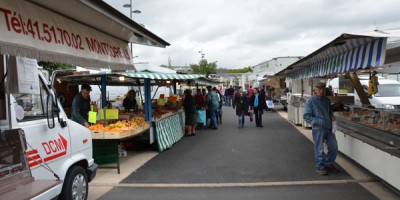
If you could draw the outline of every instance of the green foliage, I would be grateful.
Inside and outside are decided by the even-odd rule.
[[[49,71],[50,76],[51,75],[53,71],[57,70],[68,69],[74,69],[75,67],[74,65],[64,64],[55,63],[51,62],[38,62],[38,65],[42,67],[46,70]]]
[[[239,69],[228,69],[228,73],[232,74],[233,73],[242,73],[253,72],[253,70],[250,66],[248,67],[247,67]]]
[[[205,59],[201,59],[203,60],[200,60],[199,64],[190,64],[190,68],[191,68],[194,74],[205,74],[207,77],[210,74],[215,74],[216,72],[217,66],[216,62],[208,63],[209,62]]]

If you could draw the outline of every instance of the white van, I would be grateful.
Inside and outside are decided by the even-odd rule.
[[[37,63],[35,59],[21,58],[10,56],[0,56],[0,142],[1,146],[0,175],[0,189],[4,189],[4,186],[11,186],[16,188],[4,190],[0,195],[0,199],[20,199],[24,198],[33,199],[53,199],[57,197],[61,199],[88,199],[88,183],[96,176],[97,166],[93,158],[92,138],[89,130],[76,122],[69,120],[61,105],[55,97],[55,93],[43,75],[37,68]],[[11,153],[9,156],[4,148],[4,144],[10,145],[6,133],[11,130],[15,130],[23,136],[20,142],[26,146],[21,153]],[[25,173],[23,177],[18,176]]]
[[[391,109],[400,109],[400,82],[396,81],[397,80],[385,79],[379,79],[378,91],[379,92],[373,95],[369,95],[369,100],[372,106],[376,108]],[[361,83],[363,87],[365,92],[368,93],[368,79],[360,79],[360,83]],[[362,105],[359,97],[357,93],[356,92],[354,93],[355,99],[355,105],[360,106]]]

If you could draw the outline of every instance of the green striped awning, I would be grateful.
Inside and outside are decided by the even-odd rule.
[[[94,85],[101,85],[101,77],[107,77],[106,81],[108,85],[115,85],[113,86],[123,85],[127,86],[132,85],[143,85],[143,80],[147,78],[153,80],[151,84],[156,85],[158,80],[187,80],[208,79],[204,75],[196,74],[182,74],[162,73],[134,72],[99,72],[101,73],[86,74],[72,75],[68,75],[58,78],[58,80],[63,81],[67,81],[73,84],[82,84],[84,83]],[[122,77],[125,77],[124,80],[119,79]]]
[[[123,73],[118,73],[118,74],[134,78],[146,78],[153,79],[166,80],[171,79],[181,80],[196,79],[202,77],[204,77],[204,75],[196,74],[182,74],[164,73],[157,73],[139,72],[135,72],[137,73],[131,72],[121,72]]]
[[[156,139],[158,146],[159,151],[161,152],[169,148],[183,137],[184,133],[185,120],[185,116],[184,112],[179,112],[171,116],[155,121]]]

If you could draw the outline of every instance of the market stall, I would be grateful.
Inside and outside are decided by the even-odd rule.
[[[156,142],[159,151],[163,151],[171,146],[183,137],[184,133],[184,123],[185,119],[184,112],[180,109],[179,98],[177,95],[170,95],[162,98],[165,103],[159,103],[161,102],[160,98],[156,100],[151,96],[150,85],[168,85],[176,86],[176,83],[200,78],[204,75],[172,74],[137,72],[127,71],[125,72],[116,72],[87,74],[79,74],[63,76],[58,78],[60,83],[67,82],[71,85],[77,85],[85,83],[95,85],[102,85],[102,91],[105,91],[106,85],[113,85],[136,86],[143,87],[144,93],[144,106],[142,110],[131,113],[134,117],[143,117],[141,118],[152,126],[148,127],[149,140],[150,144]],[[103,99],[101,104],[104,105],[105,100]],[[103,135],[107,135],[108,130]],[[174,86],[174,90],[176,94],[176,89]],[[115,162],[115,160],[111,160],[110,162]],[[122,119],[119,115],[118,119]],[[145,131],[140,132],[145,134]]]
[[[300,96],[306,96],[304,93],[312,94],[312,88],[313,82],[320,81],[326,82],[327,79],[340,76],[350,80],[361,101],[362,106],[354,106],[354,96],[330,96],[331,102],[341,102],[349,109],[342,109],[341,112],[336,112],[338,128],[336,135],[338,142],[339,150],[396,188],[400,189],[400,177],[397,172],[397,167],[400,163],[400,138],[398,133],[399,127],[399,110],[372,109],[367,95],[358,78],[358,74],[362,72],[370,72],[378,68],[391,67],[400,61],[400,49],[398,45],[387,49],[388,37],[400,37],[399,30],[392,31],[376,31],[364,34],[343,34],[331,42],[311,54],[291,65],[285,70],[277,74],[287,77],[287,82],[295,86],[300,88]]]

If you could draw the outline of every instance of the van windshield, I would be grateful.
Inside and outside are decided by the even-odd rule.
[[[400,84],[380,84],[382,85],[378,85],[378,93],[375,94],[376,97],[396,97],[400,96]]]

